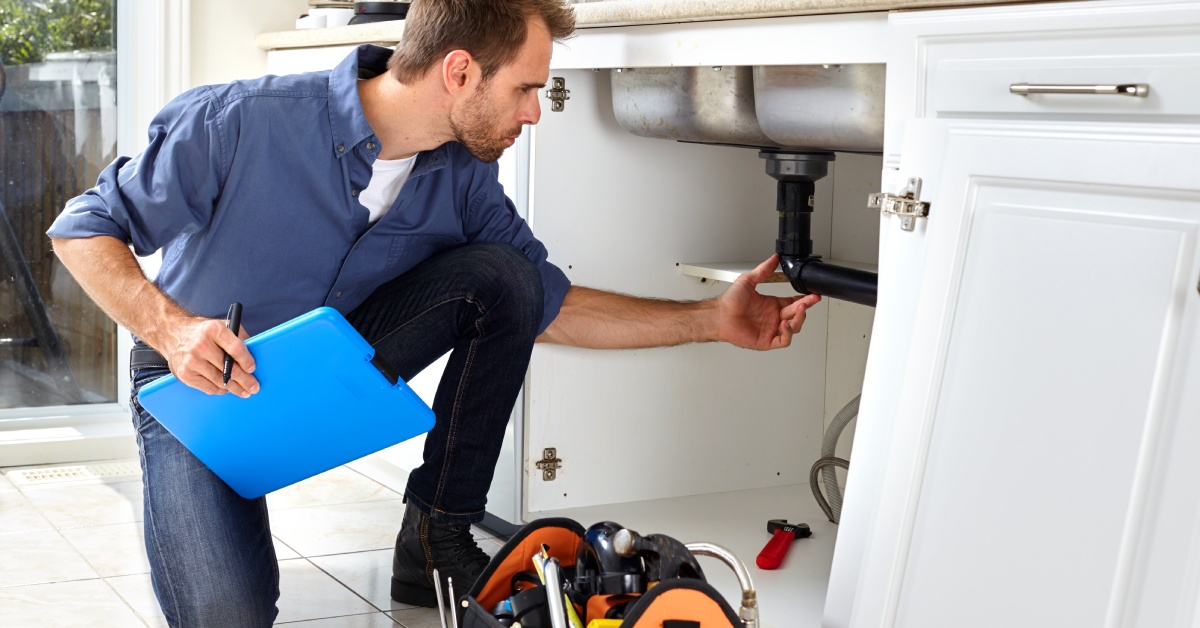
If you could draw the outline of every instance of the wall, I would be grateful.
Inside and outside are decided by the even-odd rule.
[[[268,2],[247,2],[235,0],[195,0],[190,3],[190,75],[187,87],[226,82],[237,79],[257,77],[267,73],[266,51],[259,49],[255,43],[255,37],[260,33],[294,29],[294,21],[307,10],[307,2],[303,0],[275,0]]]

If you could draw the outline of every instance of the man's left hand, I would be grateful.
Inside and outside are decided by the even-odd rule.
[[[720,340],[748,349],[765,350],[788,347],[794,334],[799,332],[805,320],[807,309],[821,301],[820,295],[808,295],[789,297],[775,297],[763,295],[756,291],[756,286],[772,275],[778,266],[778,255],[774,255],[754,269],[741,275],[717,301],[718,309],[717,333]]]

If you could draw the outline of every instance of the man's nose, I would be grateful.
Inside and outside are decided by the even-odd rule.
[[[536,125],[540,119],[541,111],[540,102],[538,96],[538,91],[534,90],[530,99],[520,110],[518,122],[523,125]]]

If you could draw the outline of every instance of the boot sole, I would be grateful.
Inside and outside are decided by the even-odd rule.
[[[438,604],[435,592],[432,588],[414,586],[400,582],[395,577],[391,577],[391,598],[398,603],[406,604],[429,608],[437,608]]]

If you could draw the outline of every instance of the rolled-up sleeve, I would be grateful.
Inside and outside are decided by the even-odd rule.
[[[227,172],[227,151],[220,106],[209,88],[196,88],[177,97],[155,117],[149,129],[149,146],[134,158],[120,157],[102,171],[95,187],[70,200],[46,233],[53,238],[83,238],[105,235],[114,237],[132,245],[137,255],[148,255],[158,250],[182,233],[194,231],[211,220],[214,205]]]
[[[525,220],[520,217],[512,203],[497,180],[497,165],[492,165],[477,168],[472,182],[465,225],[466,234],[471,241],[505,242],[517,247],[539,269],[544,293],[544,308],[539,333],[544,331],[558,314],[570,284],[569,280],[561,269],[549,262],[547,249],[535,236]]]

